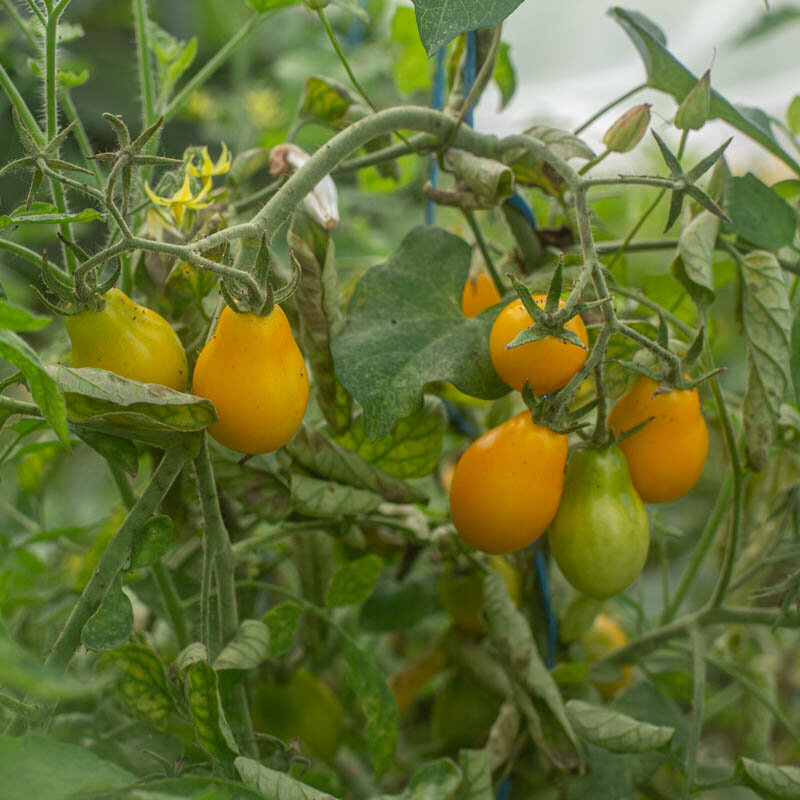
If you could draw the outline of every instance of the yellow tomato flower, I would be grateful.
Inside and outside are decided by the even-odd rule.
[[[188,174],[194,177],[202,179],[205,187],[210,187],[212,176],[224,174],[229,170],[232,162],[231,153],[223,142],[220,156],[216,163],[212,163],[207,146],[201,149],[202,159],[202,165],[198,168],[195,164],[195,154],[193,153],[187,165],[186,170]]]
[[[189,175],[186,175],[183,185],[171,197],[160,197],[153,192],[146,182],[145,189],[149,198],[154,204],[168,207],[177,225],[181,227],[186,209],[201,209],[211,205],[210,201],[203,202],[211,187],[210,178],[198,194],[193,197]]]

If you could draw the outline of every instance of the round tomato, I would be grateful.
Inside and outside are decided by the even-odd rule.
[[[476,634],[486,633],[485,623],[481,615],[483,604],[485,574],[473,569],[468,572],[447,572],[440,575],[438,584],[440,601],[443,609],[448,613],[457,627]],[[492,556],[489,560],[489,566],[501,575],[515,604],[519,607],[521,600],[521,584],[519,572],[502,556]]]
[[[497,372],[506,383],[517,390],[521,390],[526,380],[530,382],[534,394],[545,394],[561,388],[581,369],[587,359],[588,351],[574,344],[550,336],[507,350],[507,345],[521,332],[535,324],[521,300],[517,299],[504,308],[495,321],[490,334],[490,352],[492,361]],[[584,324],[579,316],[575,316],[563,326],[577,335],[584,345],[588,347],[588,335]],[[534,301],[543,309],[547,295],[534,295]]]
[[[452,520],[461,537],[474,548],[493,554],[508,553],[528,546],[542,534],[553,519],[561,500],[564,467],[567,456],[567,437],[534,424],[527,409],[473,441],[459,460],[453,476],[450,494],[450,511]]]
[[[588,660],[591,662],[601,659],[628,642],[628,638],[614,619],[603,612],[596,616],[590,629],[584,633],[581,640]],[[607,700],[630,683],[632,676],[632,667],[624,664],[621,668],[622,675],[620,679],[613,681],[596,681],[594,684],[603,698]]]
[[[477,274],[468,278],[462,293],[462,312],[467,317],[473,318],[486,309],[500,302],[501,296],[491,277],[484,272],[478,272]]]
[[[567,466],[562,501],[548,534],[552,555],[567,580],[579,591],[591,597],[602,599],[621,593],[635,580],[643,568],[649,548],[649,523],[644,505],[633,487],[625,458],[619,448],[613,446],[603,450],[583,449],[573,452]]]
[[[277,737],[285,742],[298,738],[312,755],[328,763],[332,761],[344,736],[343,712],[339,701],[329,688],[304,668],[297,668],[288,684],[260,684],[256,690],[253,711],[254,722],[257,730]]]
[[[104,369],[133,380],[163,385],[179,391],[185,391],[188,371],[185,353],[178,337],[167,321],[157,313],[136,303],[118,289],[112,288],[103,297],[106,305],[99,311],[86,310],[65,318],[65,325],[71,342],[70,367],[92,367]]]
[[[450,676],[442,688],[437,692],[432,713],[432,724],[434,737],[452,747],[467,747],[479,745],[488,733],[500,710],[501,699],[492,693],[484,686],[462,672],[456,672]]]
[[[252,313],[238,314],[226,307],[221,314],[214,334],[199,355],[193,375],[193,393],[212,400],[220,420],[208,429],[213,438],[229,448],[248,454],[267,453],[280,447],[292,437],[303,420],[309,395],[309,382],[303,357],[294,339],[287,318],[277,304],[268,316],[262,317]]]
[[[447,655],[441,647],[434,645],[409,662],[403,665],[392,673],[388,680],[388,684],[393,693],[400,713],[404,713],[414,702],[423,688],[428,684],[432,677],[444,669],[447,663]]]
[[[639,378],[633,386],[615,405],[609,417],[608,426],[620,435],[651,417],[650,423],[618,445],[626,456],[635,488],[646,503],[661,503],[676,500],[692,489],[702,473],[708,453],[709,441],[707,426],[701,412],[698,390],[661,389],[654,380],[644,376]]]

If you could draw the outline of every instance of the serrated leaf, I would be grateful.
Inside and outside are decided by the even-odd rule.
[[[461,312],[461,297],[471,263],[471,249],[463,240],[435,227],[418,227],[409,233],[389,261],[368,270],[356,286],[348,311],[348,318],[342,333],[333,339],[332,350],[338,378],[364,409],[366,434],[372,441],[385,437],[398,422],[422,408],[424,383],[435,380],[447,380],[467,394],[484,398],[498,397],[509,391],[492,366],[488,345],[490,329],[501,307],[470,319]]]
[[[639,52],[645,67],[649,87],[671,94],[679,105],[698,83],[698,78],[692,73],[667,50],[665,37],[657,26],[640,13],[629,11],[618,6],[609,10],[609,15],[622,27]],[[721,119],[747,135],[789,165],[795,173],[800,173],[800,165],[777,143],[768,127],[752,115],[743,113],[712,88],[709,119]]]
[[[294,473],[291,479],[291,490],[292,506],[298,513],[311,517],[333,517],[365,514],[375,510],[382,504],[383,498],[371,491],[322,480]]]
[[[371,654],[359,649],[348,642],[345,646],[343,653],[347,665],[346,678],[351,691],[358,700],[366,721],[365,739],[374,770],[380,777],[391,765],[394,758],[398,732],[398,713],[394,696]]]
[[[516,607],[508,592],[505,582],[498,572],[490,570],[484,580],[484,612],[490,637],[495,647],[502,655],[505,663],[514,667],[509,676],[519,681],[530,699],[537,716],[549,712],[561,727],[573,746],[579,760],[583,759],[577,737],[566,713],[563,699],[556,683],[542,660],[525,617]],[[559,755],[551,750],[547,753],[552,760],[561,760]],[[526,714],[530,726],[532,721],[530,715]]]
[[[288,234],[288,244],[303,271],[295,297],[300,324],[299,341],[302,352],[309,362],[314,379],[314,391],[325,418],[335,431],[346,428],[350,418],[350,398],[337,381],[331,349],[331,338],[341,329],[343,321],[339,303],[338,277],[334,254],[334,244],[330,233],[303,211],[295,215]]]
[[[172,545],[174,537],[173,520],[167,515],[161,514],[150,518],[135,535],[131,557],[130,569],[137,569],[156,564],[169,550]]]
[[[197,431],[218,420],[211,401],[190,394],[179,392],[164,386],[142,383],[119,376],[106,370],[90,368],[69,368],[56,365],[47,367],[47,371],[65,396],[69,421],[76,423],[86,422],[111,415],[115,418],[138,427],[157,430]]]
[[[617,753],[639,753],[657,749],[668,743],[676,732],[674,728],[654,725],[640,721],[606,707],[597,706],[578,700],[570,700],[566,705],[567,715],[580,736],[591,743]]]
[[[169,713],[174,709],[174,703],[168,685],[164,668],[155,652],[143,645],[132,643],[104,654],[98,662],[98,667],[101,671],[114,670],[118,672],[115,690],[117,699],[127,714],[149,723],[158,730],[166,730]]]
[[[134,621],[131,601],[122,589],[121,582],[116,580],[103,599],[100,606],[84,625],[81,634],[81,643],[89,650],[106,652],[117,649],[127,643],[133,631],[133,625]]]
[[[392,502],[423,502],[427,499],[424,493],[395,476],[385,472],[380,468],[363,459],[360,455],[335,442],[319,431],[315,431],[305,425],[301,425],[294,437],[283,447],[298,464],[322,478],[359,489],[369,490]]]
[[[93,431],[85,430],[77,430],[76,434],[83,442],[108,461],[132,475],[136,474],[138,470],[138,452],[134,443],[130,440]]]
[[[276,606],[265,614],[262,620],[269,630],[269,657],[277,658],[287,651],[291,647],[303,613],[301,608],[295,604],[287,601]]]
[[[203,661],[207,661],[207,649],[205,645],[200,642],[192,642],[181,651],[176,658],[174,664],[174,668],[179,678],[184,681],[186,670],[196,663]]]
[[[341,84],[323,76],[310,76],[306,81],[298,109],[298,117],[312,119],[330,125],[334,124],[344,116],[355,100],[349,90]]]
[[[69,213],[48,213],[36,212],[35,208],[37,204],[33,204],[30,210],[26,211],[25,206],[21,206],[9,215],[0,215],[0,229],[13,225],[52,224],[72,223],[98,221],[104,222],[105,218],[101,213],[90,207],[79,212]]]
[[[34,314],[22,307],[10,303],[5,299],[0,298],[0,329],[7,329],[15,331],[30,331],[39,330],[50,324],[51,318]]]
[[[434,396],[426,395],[422,409],[399,422],[386,437],[373,442],[366,436],[364,415],[355,416],[349,429],[343,435],[336,437],[335,441],[359,454],[362,458],[378,467],[387,473],[403,479],[418,478],[429,474],[436,468],[441,451],[448,422],[445,407],[441,400]]]
[[[499,24],[515,10],[522,0],[497,0],[484,4],[467,4],[453,0],[418,0],[414,3],[420,38],[427,53],[430,57],[458,35],[470,31],[492,27]]]
[[[280,800],[337,800],[329,794],[322,792],[297,780],[286,773],[271,769],[252,759],[240,755],[234,760],[234,765],[243,783],[248,787],[258,792],[261,798],[280,798]]]
[[[0,780],[4,800],[70,800],[82,795],[103,794],[116,794],[115,790],[123,790],[136,780],[134,775],[112,763],[97,756],[89,749],[40,735],[28,735],[20,738],[5,736],[0,737]]]
[[[34,401],[54,430],[62,444],[68,447],[67,407],[56,383],[50,376],[42,365],[37,354],[23,339],[11,331],[0,328],[0,357],[21,371],[24,375]]]
[[[690,221],[681,231],[678,243],[678,255],[671,267],[672,274],[676,277],[699,304],[708,305],[714,300],[713,255],[720,224],[720,219],[708,211],[704,210]]]
[[[361,603],[369,597],[374,588],[383,565],[382,560],[376,555],[370,554],[340,567],[334,575],[327,590],[325,598],[325,606],[332,607],[350,605]]]
[[[240,670],[248,670],[257,668],[268,656],[270,649],[270,628],[259,620],[248,619],[241,622],[239,629],[232,640],[226,644],[214,663],[214,669],[219,670],[235,669]]]
[[[230,731],[221,703],[218,686],[218,676],[208,663],[200,661],[187,668],[185,689],[198,743],[212,758],[226,765],[230,765],[239,751]]]
[[[426,89],[431,86],[431,72],[430,63],[419,36],[414,9],[398,6],[392,19],[391,36],[394,54],[393,65],[393,77],[395,85],[401,93],[407,94],[417,90]]]
[[[742,238],[764,249],[774,250],[791,244],[793,240],[798,221],[797,212],[774,191],[751,173],[741,177],[737,176],[729,179],[726,186],[726,202],[725,209],[731,219],[731,230]]]
[[[456,793],[465,778],[460,768],[449,758],[441,758],[421,767],[413,773],[405,790],[399,794],[389,795],[381,795],[375,800],[432,800],[442,798],[461,798]]]
[[[761,469],[767,464],[771,445],[774,440],[781,404],[791,383],[790,371],[791,347],[791,311],[783,272],[775,256],[765,251],[753,251],[743,258],[742,265],[742,317],[748,355],[747,382],[743,405],[744,431],[749,460],[756,469]]]
[[[736,771],[737,777],[759,795],[767,800],[798,800],[800,796],[800,768],[793,766],[780,766],[756,761],[746,758],[740,758],[737,763]]]

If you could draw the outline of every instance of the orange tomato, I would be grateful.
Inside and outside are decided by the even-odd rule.
[[[535,324],[519,298],[504,308],[493,325],[490,336],[490,355],[495,368],[502,379],[513,388],[521,390],[526,380],[530,382],[534,394],[545,394],[561,388],[581,369],[587,359],[588,351],[574,344],[550,336],[507,350],[507,345],[522,331]],[[563,326],[577,335],[584,345],[588,347],[588,336],[585,325],[579,316],[575,316]],[[544,308],[546,295],[533,295],[537,305]]]
[[[680,498],[692,489],[702,473],[708,453],[709,441],[707,426],[701,412],[698,390],[659,390],[659,384],[644,376],[639,378],[630,390],[617,402],[609,416],[608,426],[619,435],[652,417],[651,421],[642,429],[619,444],[628,462],[634,487],[646,503],[664,503]]]
[[[458,461],[453,477],[450,495],[450,512],[454,525],[463,539],[475,548],[491,554],[509,553],[528,546],[542,534],[555,516],[561,499],[568,446],[567,437],[534,424],[527,409],[486,433],[471,444]]]
[[[591,627],[583,636],[581,640],[585,650],[587,658],[590,662],[600,659],[627,643],[628,638],[616,621],[605,613],[600,613],[595,618]],[[621,668],[622,677],[615,681],[593,683],[603,698],[609,700],[619,691],[624,688],[630,683],[632,676],[632,667],[624,664]]]
[[[478,272],[477,274],[468,278],[462,293],[462,311],[465,316],[471,318],[476,316],[484,310],[500,302],[501,296],[490,276],[484,272]]]

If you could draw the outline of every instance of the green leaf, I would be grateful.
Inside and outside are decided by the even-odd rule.
[[[328,608],[339,606],[353,605],[365,601],[372,593],[383,565],[382,559],[373,553],[341,566],[333,576],[325,597],[325,604]]]
[[[372,441],[387,436],[398,421],[418,411],[423,405],[423,387],[428,381],[449,380],[465,393],[482,398],[500,397],[509,390],[492,367],[488,345],[490,329],[501,306],[469,320],[461,312],[461,297],[471,263],[471,248],[462,240],[440,229],[429,227],[418,227],[410,232],[388,262],[370,269],[357,284],[349,306],[347,322],[342,333],[333,340],[332,349],[338,377],[364,409],[366,434]]]
[[[671,267],[672,274],[679,280],[698,304],[707,305],[714,300],[713,255],[721,221],[709,211],[703,210],[681,230],[678,243],[678,255]]]
[[[103,651],[110,651],[120,647],[127,643],[133,631],[133,612],[130,600],[123,590],[120,581],[116,580],[105,596],[100,606],[84,625],[81,634],[81,642],[88,650]]]
[[[515,180],[513,170],[508,166],[496,160],[477,156],[467,151],[452,148],[447,151],[444,157],[444,167],[454,174],[455,178],[465,183],[473,194],[486,206],[495,206],[514,194],[515,189]]]
[[[335,442],[320,432],[311,429],[305,425],[301,425],[296,435],[283,447],[293,460],[317,476],[356,488],[369,490],[392,502],[423,502],[427,499],[424,493],[367,461],[358,454]]]
[[[100,686],[97,682],[83,680],[71,675],[66,675],[61,671],[47,666],[31,655],[10,638],[4,627],[0,622],[0,682],[5,688],[15,692],[44,700],[63,700],[84,697],[96,692]],[[10,574],[5,571],[4,576]]]
[[[795,395],[795,402],[800,404],[800,313],[796,313],[792,326],[791,341],[791,354],[790,369]]]
[[[268,656],[270,648],[270,628],[259,620],[248,619],[241,622],[239,629],[232,640],[226,644],[214,663],[214,669],[219,670],[235,669],[240,670],[248,670],[257,668]]]
[[[373,592],[361,608],[359,623],[362,630],[373,633],[383,633],[410,629],[426,617],[441,612],[437,579],[434,574],[412,575],[401,581],[397,581],[393,570],[386,570],[379,580]]]
[[[761,797],[771,800],[798,800],[800,796],[800,767],[792,766],[780,766],[756,761],[746,758],[740,758],[737,763],[736,774],[739,779]]]
[[[116,697],[127,714],[148,723],[158,730],[166,730],[169,713],[174,709],[174,703],[168,685],[164,668],[156,653],[144,645],[131,643],[103,655],[98,663],[98,669],[102,671],[109,670],[117,674],[115,689]]]
[[[495,796],[492,781],[492,769],[489,755],[485,750],[461,749],[459,753],[459,762],[463,775],[461,786],[455,796],[455,800],[494,800]]]
[[[364,514],[376,510],[384,500],[381,496],[371,491],[322,480],[294,473],[291,478],[291,488],[292,506],[298,513],[311,517],[333,517]]]
[[[403,479],[419,478],[429,474],[436,468],[441,451],[448,422],[444,405],[438,397],[426,394],[422,409],[397,423],[387,436],[373,442],[366,436],[364,414],[356,415],[348,431],[334,440],[357,453],[363,458],[388,473]]]
[[[197,36],[187,42],[180,53],[169,65],[166,72],[166,86],[168,92],[175,85],[183,74],[191,65],[196,57],[198,44]]]
[[[298,118],[307,119],[334,126],[347,112],[350,107],[356,103],[355,99],[345,86],[324,76],[310,76],[306,81],[298,108]]]
[[[567,714],[575,729],[582,738],[594,744],[616,753],[642,753],[662,747],[670,741],[675,732],[674,728],[642,722],[606,707],[597,706],[578,700],[570,700],[566,705]]]
[[[288,245],[303,270],[295,297],[300,322],[299,341],[302,352],[310,364],[314,380],[314,391],[325,418],[335,431],[346,428],[350,418],[350,399],[336,378],[331,350],[331,338],[341,329],[343,321],[339,303],[338,277],[334,256],[334,245],[332,236],[303,211],[295,215],[288,236]]]
[[[126,787],[135,781],[135,776],[112,763],[100,758],[88,749],[39,735],[30,735],[20,738],[0,737],[0,783],[4,800],[70,800],[79,796],[99,792],[103,793]]]
[[[577,737],[566,712],[563,699],[556,683],[542,660],[525,616],[517,609],[499,572],[490,569],[484,580],[484,600],[483,611],[486,618],[489,635],[494,646],[502,656],[505,664],[515,666],[510,676],[521,683],[520,690],[524,689],[533,705],[532,709],[538,716],[551,715],[564,732],[574,747],[578,758],[582,758]],[[541,736],[538,743],[552,760],[560,763],[562,759]],[[526,713],[530,728],[532,718]]]
[[[130,440],[93,431],[85,430],[77,430],[76,434],[81,440],[108,461],[131,475],[135,475],[138,471],[138,452],[134,443]]]
[[[289,650],[293,643],[294,636],[299,627],[302,611],[300,607],[293,603],[287,601],[276,606],[265,614],[262,620],[269,630],[269,657],[277,658]]]
[[[247,3],[259,13],[268,11],[274,9],[290,6],[298,3],[302,0],[246,0]]]
[[[0,329],[0,357],[21,371],[24,375],[34,401],[54,430],[59,440],[68,448],[67,410],[65,402],[56,383],[46,372],[34,350],[21,338],[11,331]]]
[[[608,13],[625,31],[639,52],[645,66],[648,86],[670,94],[679,105],[698,83],[698,78],[693,74],[666,49],[666,38],[657,26],[640,13],[628,11],[620,7],[614,7]],[[747,135],[789,165],[793,171],[800,173],[800,167],[789,154],[780,147],[769,128],[751,114],[738,109],[712,88],[709,119],[721,119]]]
[[[328,793],[320,791],[297,780],[284,772],[273,770],[252,759],[240,755],[234,760],[234,765],[243,783],[248,787],[258,792],[261,798],[280,798],[280,800],[337,800]]]
[[[501,42],[500,44],[492,78],[500,91],[501,97],[500,110],[504,109],[513,97],[516,90],[517,84],[516,73],[510,57],[510,47],[506,42]]]
[[[789,24],[800,21],[800,8],[788,5],[783,7],[773,8],[767,8],[736,37],[733,44],[737,49],[743,45],[772,34]]]
[[[795,95],[787,108],[786,117],[787,125],[794,136],[800,134],[800,95]]]
[[[424,765],[413,774],[405,790],[399,794],[379,796],[376,800],[436,800],[440,798],[454,798],[463,796],[455,794],[462,784],[463,774],[460,768],[449,758],[442,758]]]
[[[366,741],[373,767],[379,777],[393,764],[398,732],[398,713],[395,699],[375,661],[373,655],[354,646],[348,642],[344,648],[344,655],[347,666],[346,677],[350,689],[359,702],[366,720]]]
[[[230,765],[239,751],[234,740],[223,711],[219,694],[217,673],[206,662],[200,661],[188,667],[186,681],[186,695],[190,710],[198,743],[211,757],[224,765]]]
[[[174,666],[178,676],[181,680],[185,680],[185,676],[186,672],[190,667],[199,662],[207,661],[207,649],[205,645],[200,642],[192,642],[183,649],[175,659]]]
[[[0,229],[13,225],[76,223],[78,222],[105,221],[105,217],[99,212],[91,207],[78,212],[70,213],[57,213],[56,207],[34,203],[29,211],[22,205],[9,215],[0,215]],[[36,206],[47,206],[47,211],[41,208],[37,209]]]
[[[431,68],[427,55],[420,41],[414,9],[398,6],[392,21],[391,39],[394,44],[393,75],[395,85],[401,93],[407,94],[417,90],[428,89],[431,85]]]
[[[420,37],[427,53],[430,57],[459,34],[483,28],[488,28],[499,24],[511,14],[523,0],[494,0],[488,3],[465,3],[454,0],[416,0],[414,4]]]
[[[172,519],[167,515],[161,514],[150,518],[135,535],[131,557],[130,570],[137,569],[156,564],[169,550],[174,540],[174,532]]]
[[[781,404],[790,385],[791,333],[791,311],[783,272],[774,255],[764,251],[753,251],[743,258],[742,266],[742,317],[747,349],[747,382],[743,405],[744,431],[749,460],[756,469],[762,469],[766,466],[774,437]]]
[[[189,775],[185,774],[180,777],[155,780],[149,780],[145,783],[139,783],[134,794],[116,795],[101,800],[264,800],[263,795],[258,792],[248,788],[240,783],[212,777],[208,775]]]
[[[75,423],[86,422],[111,415],[113,419],[142,428],[157,430],[197,431],[216,421],[217,417],[211,401],[155,384],[145,384],[119,376],[106,370],[90,368],[69,368],[56,365],[47,368],[47,372],[55,379],[55,383],[65,396],[69,421]]]
[[[10,303],[5,299],[0,299],[0,329],[7,329],[17,331],[28,331],[39,330],[50,324],[51,319],[47,317],[36,315],[19,306],[14,305]]]
[[[773,250],[792,244],[798,218],[795,210],[774,191],[763,183],[751,172],[745,176],[729,178],[726,188],[726,202],[725,209],[732,220],[731,227],[732,231],[742,238],[762,248]]]

